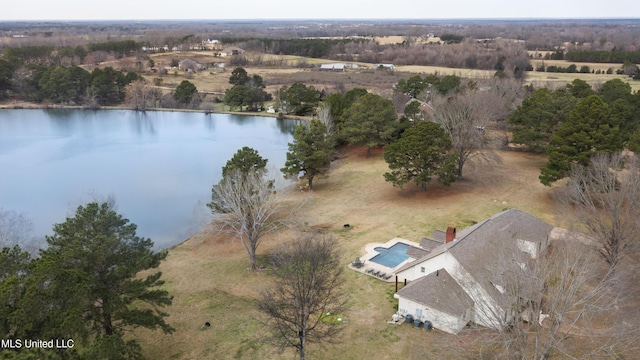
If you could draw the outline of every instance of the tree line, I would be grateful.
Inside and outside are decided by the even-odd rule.
[[[564,60],[570,61],[583,62],[606,63],[618,63],[622,64],[626,61],[637,64],[640,63],[640,51],[627,51],[618,49],[614,49],[610,51],[600,50],[577,50],[569,51],[564,54]]]
[[[4,80],[0,80],[0,93],[5,96],[9,93],[31,101],[42,102],[46,101],[54,103],[95,106],[120,104],[125,100],[126,86],[133,81],[143,79],[136,72],[125,73],[106,66],[104,69],[97,68],[89,72],[77,66],[45,66],[33,65],[17,69],[7,62],[0,61],[0,74],[5,74]]]
[[[530,151],[545,152],[549,155],[549,161],[541,171],[540,181],[547,185],[567,176],[573,163],[587,166],[592,156],[598,153],[613,153],[628,148],[634,151],[640,150],[640,119],[638,115],[640,110],[640,93],[632,94],[630,85],[618,79],[608,81],[595,90],[586,82],[577,79],[566,86],[552,91],[546,88],[536,89],[515,111],[509,118],[513,133],[512,142],[523,145]]]
[[[343,48],[345,44],[354,42],[358,43],[371,41],[369,39],[359,38],[333,39],[321,39],[299,38],[281,39],[259,38],[238,38],[222,37],[218,40],[223,44],[238,44],[239,46],[248,50],[273,54],[293,55],[298,56],[318,58],[329,56],[334,47]]]

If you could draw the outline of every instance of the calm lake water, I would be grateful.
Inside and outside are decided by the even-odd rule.
[[[300,122],[265,117],[173,112],[155,112],[67,110],[0,110],[0,208],[25,213],[34,223],[34,237],[52,234],[52,224],[64,222],[66,217],[72,215],[78,205],[99,197],[115,196],[119,213],[138,226],[137,236],[152,238],[157,250],[182,242],[210,220],[205,205],[210,199],[211,186],[219,181],[222,167],[242,145],[254,148],[264,157],[270,159],[267,166],[277,170],[284,165],[288,142],[292,141],[293,128]]]

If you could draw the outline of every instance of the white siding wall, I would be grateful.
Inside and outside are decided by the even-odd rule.
[[[441,254],[429,259],[421,264],[418,264],[397,274],[399,278],[404,278],[409,281],[412,281],[427,275],[436,271],[443,268],[447,268],[447,264],[454,258],[447,252]],[[425,272],[423,274],[421,271],[422,266],[425,268]]]
[[[399,297],[399,313],[406,316],[408,314],[412,315],[415,319],[416,311],[418,309],[422,309],[422,314],[420,317],[420,321],[429,320],[436,329],[452,334],[456,334],[465,327],[468,322],[468,320],[444,313],[439,311],[400,297]]]

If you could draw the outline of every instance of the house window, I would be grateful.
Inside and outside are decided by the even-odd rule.
[[[425,267],[421,267],[421,273],[425,273],[426,271]]]

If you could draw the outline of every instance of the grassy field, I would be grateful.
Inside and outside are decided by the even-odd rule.
[[[284,85],[290,85],[296,82],[301,82],[330,92],[360,87],[384,96],[391,97],[392,86],[400,79],[418,74],[422,75],[434,73],[441,75],[456,75],[463,78],[478,79],[490,79],[496,71],[490,70],[464,69],[435,66],[398,66],[394,72],[373,70],[373,64],[359,63],[360,67],[342,72],[323,72],[310,68],[296,67],[300,63],[305,63],[310,66],[334,62],[329,60],[284,55],[248,54],[249,60],[258,57],[265,63],[278,65],[245,66],[250,75],[260,75],[264,79],[267,91],[273,94]],[[226,69],[210,69],[189,75],[177,70],[170,70],[168,74],[163,76],[163,86],[167,92],[186,79],[195,84],[199,91],[221,98],[230,86],[228,79],[232,70],[231,65]],[[553,87],[562,86],[578,78],[596,86],[609,80],[617,78],[629,83],[634,91],[640,90],[640,81],[634,81],[624,75],[610,74],[552,73],[532,71],[527,73],[526,81],[538,87],[548,86]],[[161,68],[170,64],[172,59],[181,59],[190,58],[205,64],[226,60],[223,58],[216,58],[211,51],[191,51],[157,54],[152,56],[157,66]],[[605,71],[611,67],[615,70],[619,68],[620,64],[577,63],[578,66],[587,65],[592,69]],[[567,67],[571,63],[560,60],[544,60],[546,66],[553,65]],[[542,60],[531,60],[534,68],[541,64]],[[149,80],[160,76],[156,74],[145,75]]]
[[[449,225],[463,228],[508,207],[523,209],[550,222],[554,222],[554,206],[545,187],[536,180],[544,157],[518,152],[496,152],[494,161],[487,166],[469,166],[465,168],[465,179],[448,187],[432,184],[424,194],[412,185],[400,190],[385,182],[381,174],[388,170],[380,149],[375,149],[371,158],[365,158],[365,148],[343,148],[329,174],[315,180],[313,193],[296,193],[295,197],[307,203],[299,215],[311,225],[334,233],[340,240],[345,270],[345,291],[351,294],[350,310],[344,313],[344,331],[335,343],[322,347],[315,345],[309,346],[308,357],[315,359],[391,359],[446,358],[446,348],[459,340],[438,331],[425,332],[411,327],[385,324],[395,311],[393,295],[395,286],[346,269],[346,265],[356,257],[361,256],[365,245],[374,242],[384,242],[394,237],[401,237],[415,241]],[[241,244],[216,236],[207,228],[170,252],[168,259],[161,265],[167,288],[174,296],[174,305],[168,309],[170,322],[176,329],[175,334],[165,335],[144,331],[137,331],[148,358],[180,359],[292,359],[292,351],[280,352],[267,341],[268,330],[261,322],[262,316],[255,308],[257,290],[271,278],[266,271],[249,271],[247,255]],[[269,239],[259,248],[260,260],[267,266],[270,248],[279,242],[291,238],[291,234],[283,233]],[[352,226],[350,230],[343,229],[344,222]],[[204,322],[210,322],[210,328],[204,328]]]
[[[574,63],[578,68],[585,65],[594,70],[600,70],[603,74],[581,73],[555,73],[531,71],[527,73],[527,82],[533,83],[539,86],[562,86],[576,79],[584,80],[593,86],[596,86],[612,79],[620,79],[630,84],[633,91],[640,91],[640,81],[634,80],[627,76],[615,74],[616,70],[620,69],[621,64],[609,63],[593,63],[571,62],[563,60],[532,60],[531,63],[534,69],[543,64],[546,66],[557,66],[566,68]],[[609,68],[613,69],[614,74],[605,74]]]

